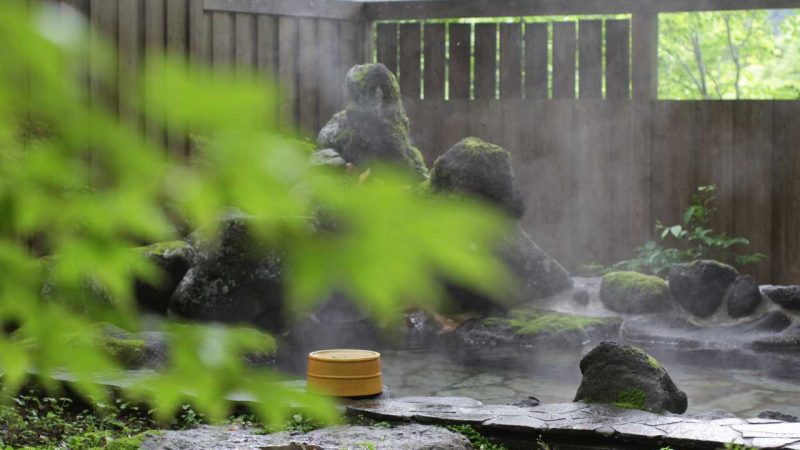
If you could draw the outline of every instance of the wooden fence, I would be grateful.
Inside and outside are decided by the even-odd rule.
[[[718,185],[719,209],[714,228],[751,239],[751,250],[766,253],[770,257],[750,271],[762,282],[800,283],[800,129],[791,125],[800,115],[800,101],[656,101],[658,12],[800,7],[800,0],[594,0],[590,3],[566,0],[411,0],[374,1],[320,0],[62,0],[77,6],[120,50],[120,89],[127,73],[139,67],[143,48],[168,49],[189,55],[193,62],[249,67],[280,80],[284,98],[279,114],[312,134],[344,103],[341,86],[346,70],[353,64],[376,58],[397,73],[411,122],[412,137],[430,162],[464,136],[475,135],[510,149],[529,209],[523,223],[540,245],[573,270],[589,262],[609,263],[630,256],[633,248],[653,236],[654,222],[677,223],[696,186],[712,183]],[[626,14],[626,19],[516,22],[445,23],[431,19],[471,17],[564,15],[568,14]]]

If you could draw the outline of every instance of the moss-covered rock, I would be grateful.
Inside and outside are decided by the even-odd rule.
[[[102,345],[105,351],[117,362],[124,367],[129,369],[142,367],[146,360],[146,343],[144,339],[128,338],[120,338],[108,336],[103,339]]]
[[[617,317],[595,317],[576,315],[536,309],[521,309],[511,311],[506,315],[473,320],[465,323],[454,332],[461,343],[473,346],[495,346],[500,345],[531,346],[546,343],[562,345],[582,345],[593,340],[615,337],[623,320]]]
[[[409,135],[409,121],[402,103],[398,84],[393,74],[383,64],[366,64],[352,67],[346,77],[346,88],[349,101],[343,114],[338,112],[320,134],[318,145],[324,144],[328,147],[336,149],[347,162],[364,166],[376,161],[398,163],[409,166],[422,179],[427,178],[428,170],[419,150],[412,145]]]
[[[671,267],[668,278],[670,294],[674,300],[690,313],[701,318],[709,317],[715,313],[723,302],[726,293],[739,275],[734,267],[712,260],[698,260],[683,264],[676,264]]]
[[[265,245],[253,237],[249,229],[255,219],[240,213],[232,213],[222,221],[219,239],[208,240],[196,235],[191,238],[197,251],[196,261],[183,278],[173,294],[170,304],[170,311],[180,316],[191,319],[227,323],[251,324],[270,331],[283,330],[284,292],[284,262],[282,253]]]
[[[464,194],[484,200],[502,209],[515,218],[521,218],[525,211],[524,203],[513,172],[510,153],[501,147],[473,137],[468,137],[457,143],[435,161],[431,176],[431,191]]]
[[[602,277],[601,286],[599,296],[605,306],[614,311],[629,314],[646,314],[664,311],[670,308],[668,285],[665,280],[658,277],[632,272],[621,271],[609,273]]]
[[[589,403],[604,403],[615,404],[620,407],[646,410],[658,413],[667,411],[679,414],[685,412],[688,404],[686,394],[677,388],[663,366],[654,358],[639,348],[614,342],[603,342],[587,354],[580,362],[580,368],[583,378],[573,401],[583,401]]]
[[[135,297],[138,305],[145,311],[166,314],[173,293],[194,261],[195,251],[186,241],[169,241],[138,248],[141,253],[160,269],[157,279],[153,280],[147,280],[137,279],[135,283]]]

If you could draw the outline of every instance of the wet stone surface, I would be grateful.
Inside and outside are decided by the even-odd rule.
[[[440,427],[413,424],[390,428],[382,427],[346,426],[326,428],[304,433],[283,432],[266,435],[250,429],[234,427],[204,426],[189,430],[167,431],[161,434],[146,437],[140,448],[146,450],[166,449],[177,450],[282,450],[351,450],[370,448],[402,450],[468,450],[473,448],[464,437]]]
[[[642,411],[622,409],[610,405],[575,403],[549,404],[528,408],[505,405],[484,405],[471,399],[451,398],[416,398],[410,399],[385,400],[356,402],[348,406],[348,413],[391,422],[418,422],[445,425],[466,423],[477,427],[488,436],[536,436],[544,434],[552,438],[565,437],[574,442],[591,443],[605,446],[623,442],[648,448],[655,444],[687,449],[696,448],[719,448],[728,443],[738,443],[746,446],[800,449],[800,424],[767,419],[751,419],[729,418],[710,420],[668,414],[662,415]]]

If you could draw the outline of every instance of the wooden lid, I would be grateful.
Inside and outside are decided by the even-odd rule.
[[[309,358],[320,361],[328,361],[344,363],[345,362],[359,362],[376,360],[380,358],[380,353],[368,350],[348,349],[331,349],[312,352],[309,354]]]

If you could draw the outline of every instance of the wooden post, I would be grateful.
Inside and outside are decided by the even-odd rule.
[[[633,98],[642,100],[657,99],[658,93],[658,14],[654,12],[637,12],[632,15],[632,66]]]

